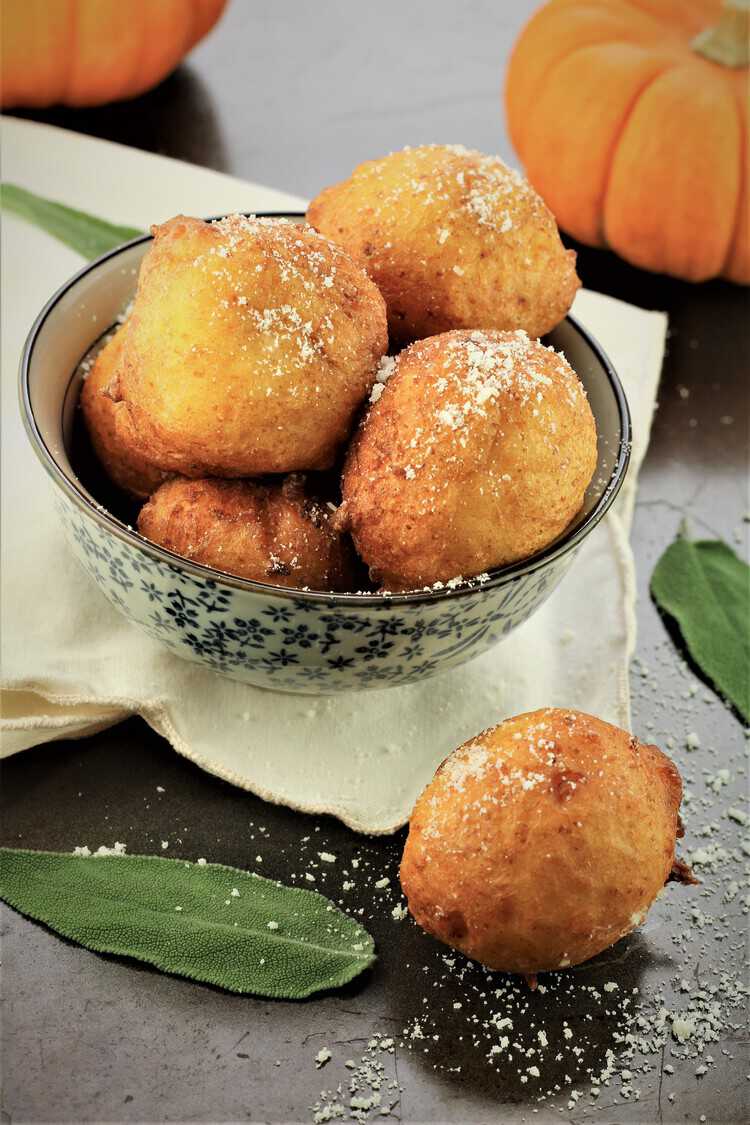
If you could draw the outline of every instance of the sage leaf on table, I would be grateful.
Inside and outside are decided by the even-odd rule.
[[[35,194],[14,184],[3,183],[0,189],[0,207],[43,229],[88,259],[92,259],[142,234],[141,230],[125,226],[117,226],[97,217]]]
[[[657,563],[651,578],[651,592],[658,606],[676,621],[690,656],[723,697],[729,700],[746,721],[750,722],[750,569],[725,542],[714,540],[691,540],[683,527],[680,535],[666,550]]]
[[[361,926],[317,892],[286,886],[235,868],[217,864],[201,864],[152,856],[89,856],[1,848],[0,853],[0,897],[15,909],[90,950],[136,958],[164,971],[222,987],[230,991],[297,1000],[319,991],[343,986],[375,961],[373,940]]]

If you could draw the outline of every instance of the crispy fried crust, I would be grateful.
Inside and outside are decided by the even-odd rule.
[[[329,467],[350,432],[355,412],[372,384],[377,363],[388,345],[384,300],[368,277],[345,253],[311,230],[286,221],[231,217],[213,224],[180,216],[154,229],[154,242],[143,260],[116,396],[120,401],[117,427],[162,469],[194,477],[210,475],[233,477]]]
[[[116,422],[117,407],[108,393],[110,387],[115,385],[122,355],[126,326],[122,326],[107,342],[98,355],[81,391],[80,404],[92,444],[99,460],[109,476],[118,487],[140,499],[148,497],[165,479],[165,473],[148,461],[136,446],[128,434],[118,429]]]
[[[375,580],[390,590],[416,589],[460,576],[467,578],[534,554],[556,538],[578,512],[598,459],[594,419],[581,384],[563,357],[521,333],[461,330],[417,342],[401,353],[381,394],[364,419],[350,447],[343,474],[340,524],[351,531],[357,548]]]
[[[308,222],[346,249],[365,266],[385,297],[391,339],[402,343],[461,327],[507,329],[523,328],[534,338],[549,331],[564,318],[580,285],[575,268],[575,253],[564,249],[552,213],[524,179],[498,159],[459,147],[434,145],[405,150],[359,165],[348,180],[323,190],[307,209]]]
[[[444,762],[415,805],[401,866],[401,882],[411,912],[422,928],[491,968],[524,974],[567,967],[589,959],[640,924],[669,875],[673,863],[682,785],[676,766],[655,746],[645,745],[621,729],[581,712],[547,709],[514,717],[465,743]]]
[[[263,485],[248,481],[174,479],[164,484],[141,510],[137,528],[144,537],[186,558],[234,575],[281,586],[341,592],[354,589],[353,553],[347,540],[332,529],[328,511],[305,494],[304,482],[297,476],[288,478],[282,485]]]

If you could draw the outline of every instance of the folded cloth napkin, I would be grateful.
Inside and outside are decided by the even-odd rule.
[[[46,297],[81,264],[74,254],[41,232],[8,218],[3,225],[3,683],[2,749],[7,755],[46,741],[84,736],[136,712],[196,764],[267,799],[305,811],[334,814],[357,831],[390,832],[407,820],[415,798],[439,761],[462,741],[508,715],[547,705],[579,707],[626,727],[629,722],[628,665],[634,641],[634,571],[628,536],[639,468],[646,446],[664,346],[666,318],[591,292],[580,292],[573,310],[609,354],[625,386],[633,417],[635,439],[629,476],[612,512],[588,539],[561,586],[529,622],[482,658],[417,685],[331,697],[279,695],[233,682],[177,658],[116,614],[68,552],[51,505],[51,486],[25,439],[16,404],[15,371],[25,334]],[[302,201],[212,172],[45,127],[10,120],[4,126],[5,178],[118,223],[144,226],[180,211],[202,215],[234,210],[299,209]]]

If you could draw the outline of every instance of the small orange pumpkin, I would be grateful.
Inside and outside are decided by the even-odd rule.
[[[584,244],[608,246],[634,265],[698,282],[719,275],[741,283],[750,283],[748,88],[748,0],[687,0],[551,0],[532,17],[516,44],[509,65],[505,94],[510,136],[530,181],[547,202],[562,228]]]
[[[139,95],[165,78],[188,52],[216,23],[227,0],[2,0],[0,98],[3,109],[13,106],[40,107],[56,104],[91,106]]]

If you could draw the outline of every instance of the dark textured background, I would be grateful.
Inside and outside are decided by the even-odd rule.
[[[169,838],[169,854],[246,865],[262,852],[265,873],[288,881],[305,863],[305,836],[341,857],[326,889],[335,897],[348,856],[361,855],[363,874],[347,902],[365,908],[364,920],[377,940],[381,959],[373,972],[341,993],[299,1005],[240,998],[77,949],[4,909],[4,1122],[307,1121],[319,1091],[345,1079],[343,1059],[359,1055],[374,1031],[395,1035],[419,1013],[437,975],[437,948],[409,922],[397,924],[389,917],[395,896],[375,894],[367,883],[396,868],[403,837],[365,841],[332,821],[309,818],[270,806],[199,771],[175,754],[140,721],[133,720],[89,740],[49,745],[11,759],[3,769],[3,841],[32,848],[62,849],[124,840],[132,852],[156,850]],[[456,140],[512,159],[499,97],[504,61],[531,4],[470,1],[459,5],[427,3],[253,3],[234,0],[218,28],[181,69],[156,90],[132,103],[86,111],[53,110],[30,117],[188,160],[306,195],[347,174],[355,162],[407,144]],[[633,536],[638,572],[638,659],[634,666],[634,730],[663,744],[670,735],[691,792],[685,847],[697,846],[701,825],[717,819],[725,846],[737,848],[740,829],[721,814],[748,796],[741,723],[705,687],[683,700],[690,682],[646,590],[652,566],[686,515],[698,534],[739,542],[747,528],[748,309],[746,292],[722,283],[692,286],[632,270],[606,253],[580,251],[579,271],[585,285],[670,314],[670,336],[650,450],[642,472]],[[673,1062],[674,1076],[662,1069],[671,1051],[633,1079],[641,1100],[622,1101],[617,1081],[601,1094],[597,1111],[585,1097],[570,1111],[566,1097],[536,1106],[536,1086],[520,1086],[514,1067],[499,1074],[487,1068],[450,1004],[432,1006],[441,1037],[428,1054],[402,1048],[387,1063],[405,1088],[395,1116],[406,1122],[598,1121],[602,1122],[737,1122],[748,1120],[746,1040],[727,1027],[704,1077],[695,1077],[696,1062]],[[648,995],[677,973],[699,983],[717,963],[739,968],[746,928],[739,898],[724,905],[714,877],[699,891],[671,887],[654,908],[644,929],[574,977],[582,984],[610,979]],[[725,921],[702,929],[684,949],[674,944],[674,933],[690,930],[688,902]],[[588,1034],[592,1061],[612,1044],[612,1021],[600,1020]],[[730,769],[730,783],[716,796],[704,783],[722,765]],[[313,1057],[324,1044],[333,1047],[334,1061],[317,1073]],[[544,1017],[546,1000],[533,996],[528,1019]],[[695,730],[701,749],[688,755],[684,737]],[[584,1001],[570,1000],[571,1020]]]

